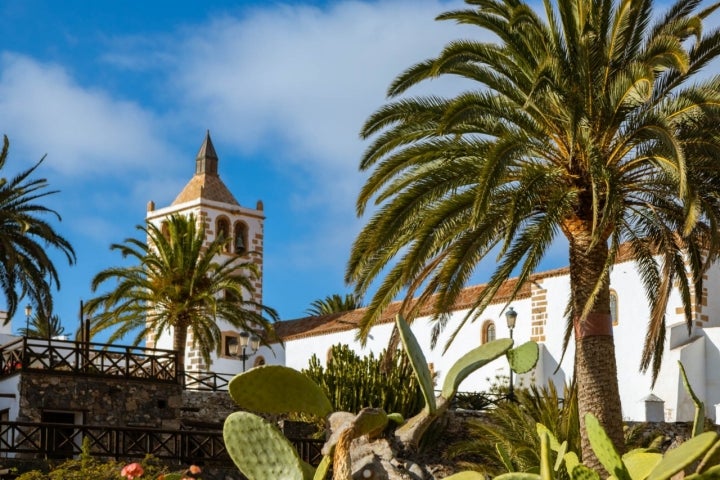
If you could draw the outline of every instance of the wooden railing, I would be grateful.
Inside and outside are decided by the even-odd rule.
[[[224,391],[228,390],[229,381],[233,378],[234,374],[217,373],[213,372],[189,371],[185,371],[185,388],[190,390],[213,391]]]
[[[80,455],[83,439],[88,439],[89,453],[93,456],[123,460],[142,458],[149,454],[159,459],[186,464],[201,462],[206,465],[231,465],[232,463],[225,448],[222,431],[174,430],[155,429],[144,427],[115,427],[50,423],[8,422],[0,422],[0,456],[13,458],[71,458]],[[290,439],[297,449],[301,458],[312,465],[318,465],[322,457],[321,450],[324,442],[320,440],[306,439]]]
[[[19,372],[45,372],[50,371],[60,374],[77,374],[98,375],[168,382],[177,382],[177,356],[176,351],[84,342],[28,338],[24,337],[0,347],[0,377]]]

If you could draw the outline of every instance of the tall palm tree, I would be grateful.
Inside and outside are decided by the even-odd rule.
[[[629,246],[642,278],[650,310],[641,368],[658,374],[665,335],[665,313],[671,288],[677,284],[690,328],[695,291],[700,292],[703,268],[717,256],[720,198],[720,79],[695,77],[720,51],[719,30],[703,31],[704,20],[718,5],[701,10],[699,0],[678,0],[662,15],[657,15],[650,0],[544,0],[544,15],[521,0],[465,0],[475,7],[446,13],[437,18],[478,27],[482,39],[451,41],[437,57],[414,65],[393,81],[388,96],[397,97],[424,80],[453,74],[467,80],[472,88],[453,97],[409,96],[387,103],[368,118],[361,133],[364,138],[375,137],[361,160],[361,170],[373,170],[359,196],[356,209],[361,216],[371,201],[380,206],[354,242],[345,278],[363,295],[380,275],[384,276],[360,325],[363,337],[389,303],[400,293],[419,302],[406,302],[406,315],[436,292],[435,335],[445,326],[451,306],[481,260],[498,256],[496,269],[463,322],[476,319],[510,275],[518,275],[514,295],[530,277],[560,233],[569,241],[570,290],[566,342],[574,334],[575,364],[581,420],[588,411],[596,415],[616,445],[622,451],[622,423],[609,302],[609,273],[623,243]],[[583,454],[591,464],[598,465],[592,455],[583,425]]]
[[[198,349],[206,365],[210,364],[211,353],[221,347],[221,332],[216,322],[220,317],[236,328],[255,332],[264,344],[275,339],[272,322],[278,318],[275,310],[248,299],[254,290],[253,282],[260,275],[254,263],[222,255],[228,240],[220,237],[206,243],[203,229],[198,227],[195,216],[172,215],[169,219],[166,232],[152,224],[136,227],[147,235],[147,242],[132,238],[126,239],[124,244],[112,244],[111,249],[137,261],[136,265],[111,268],[102,271],[95,276],[92,282],[93,292],[108,281],[114,280],[118,283],[113,289],[92,299],[86,304],[85,312],[93,316],[92,334],[111,327],[116,329],[108,340],[113,342],[135,331],[134,345],[139,344],[150,333],[159,336],[166,332],[173,332],[173,349],[178,352],[180,373],[185,372],[185,348],[190,331],[194,348]]]
[[[4,177],[0,177],[0,288],[7,302],[7,322],[14,315],[22,299],[26,296],[40,308],[52,310],[52,300],[51,291],[54,286],[59,289],[60,285],[58,273],[49,255],[51,248],[59,250],[67,259],[71,266],[75,261],[75,253],[69,242],[55,231],[54,227],[40,217],[50,214],[60,221],[60,215],[56,211],[35,202],[58,192],[47,189],[48,183],[45,178],[35,179],[30,177],[44,160],[44,156],[39,162],[10,179]],[[9,139],[5,135],[0,155],[0,169],[5,167],[9,149]]]
[[[359,296],[353,293],[349,293],[344,296],[337,294],[330,295],[322,299],[318,299],[312,302],[310,308],[306,310],[306,314],[314,316],[318,316],[355,310],[362,307],[362,302]]]
[[[58,315],[54,314],[49,314],[43,309],[38,309],[34,316],[30,319],[28,328],[22,328],[19,330],[20,334],[29,338],[34,338],[51,339],[63,335],[65,330]]]

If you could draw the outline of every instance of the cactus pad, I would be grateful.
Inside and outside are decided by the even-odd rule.
[[[703,457],[718,439],[718,433],[711,431],[693,437],[680,445],[676,448],[669,450],[658,465],[653,470],[647,478],[647,480],[665,480],[671,478],[675,473],[679,472],[697,460]]]
[[[229,383],[229,394],[237,404],[244,409],[259,412],[278,414],[295,412],[313,414],[323,418],[334,410],[332,406],[324,393],[319,386],[305,375],[291,368],[278,365],[267,365],[257,367],[235,376]]]
[[[600,480],[599,474],[595,471],[581,464],[577,464],[572,470],[571,476],[572,480]]]
[[[485,480],[485,475],[475,471],[465,471],[467,472],[462,472],[451,475],[445,478],[445,480]]]
[[[520,472],[510,472],[512,473],[507,473],[497,476],[492,480],[542,480],[539,474]],[[468,477],[469,479],[474,480],[476,478],[480,479],[485,477]],[[455,480],[454,475],[446,478]],[[459,480],[463,480],[461,476]]]
[[[416,376],[426,403],[426,408],[428,412],[433,413],[436,409],[436,403],[434,393],[433,383],[428,365],[421,348],[416,339],[409,326],[402,316],[398,314],[396,317],[396,324],[403,344],[406,350],[409,359]]]
[[[624,463],[632,479],[645,479],[661,460],[663,455],[659,453],[644,452],[639,450],[633,450],[622,457]]]
[[[510,339],[498,339],[493,341],[486,343],[470,351],[455,362],[446,375],[442,390],[442,396],[447,399],[451,399],[457,391],[461,383],[467,376],[486,364],[499,357],[508,351],[514,342]]]
[[[515,373],[522,374],[527,373],[536,366],[539,358],[539,348],[537,343],[533,341],[529,341],[516,348],[510,350],[506,353],[510,366]]]
[[[223,429],[223,437],[226,448],[233,461],[242,473],[250,480],[282,479],[291,480],[304,480],[304,473],[301,461],[293,447],[278,429],[261,418],[248,412],[233,412],[226,420]]]
[[[585,415],[585,425],[589,441],[596,456],[600,462],[610,474],[619,480],[631,480],[629,473],[623,463],[612,442],[594,415],[589,413]]]

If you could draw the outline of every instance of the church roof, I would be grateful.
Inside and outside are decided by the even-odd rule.
[[[356,329],[367,308],[362,308],[357,310],[320,316],[314,316],[274,323],[277,336],[284,341],[315,336]],[[487,286],[483,285],[476,285],[464,289],[460,294],[452,310],[460,310],[471,307],[478,295]],[[394,322],[396,316],[400,311],[403,301],[395,301],[388,306],[377,323],[380,324]],[[500,288],[495,297],[496,302],[507,301],[516,284],[516,279],[510,279]],[[515,298],[526,298],[531,294],[529,281],[520,289]],[[421,308],[419,316],[432,315],[432,300]]]
[[[217,172],[218,158],[208,130],[196,157],[196,169],[194,175],[171,204],[176,205],[190,201],[200,199],[210,200],[239,206],[239,203],[222,181]]]
[[[313,316],[279,322],[275,323],[275,330],[278,337],[283,341],[312,337],[338,332],[352,330],[357,328],[367,308],[320,316]],[[515,300],[531,297],[531,283],[546,278],[569,275],[569,267],[563,267],[533,274],[530,279],[520,289],[515,296]],[[479,295],[486,287],[485,283],[480,285],[469,286],[462,290],[451,310],[456,311],[470,308]],[[494,297],[493,303],[501,303],[511,300],[510,296],[517,282],[517,278],[512,278],[505,281]],[[393,323],[402,306],[402,300],[390,303],[376,324]],[[617,264],[633,260],[632,251],[629,244],[621,244],[615,263]],[[419,316],[431,316],[433,311],[433,297],[420,309]]]

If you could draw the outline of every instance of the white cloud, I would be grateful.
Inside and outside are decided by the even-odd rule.
[[[437,54],[446,42],[466,31],[462,27],[435,21],[434,16],[452,7],[436,1],[406,1],[367,2],[354,1],[338,2],[323,9],[305,5],[256,9],[240,19],[226,16],[189,31],[189,36],[178,45],[172,80],[180,98],[193,110],[200,108],[213,118],[214,132],[234,140],[239,148],[252,151],[270,148],[279,153],[274,161],[307,171],[319,184],[325,184],[329,200],[356,194],[361,178],[357,173],[358,160],[364,147],[357,134],[367,116],[385,101],[385,92],[393,77],[414,63]]]
[[[34,162],[47,152],[46,166],[65,175],[129,173],[138,170],[145,170],[162,162],[171,154],[158,135],[159,125],[153,114],[132,102],[115,99],[102,90],[84,87],[78,84],[62,66],[50,64],[43,64],[28,57],[5,52],[0,57],[0,108],[14,151]]]

